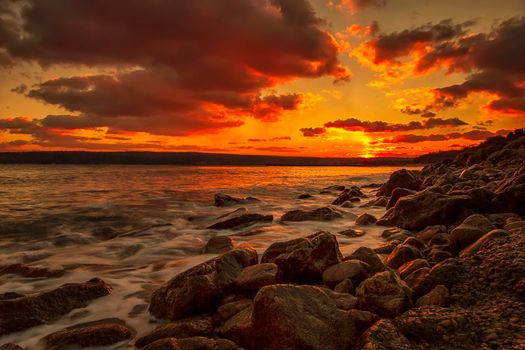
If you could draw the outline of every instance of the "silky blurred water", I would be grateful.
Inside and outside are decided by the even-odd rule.
[[[354,224],[355,216],[366,212],[378,216],[384,214],[384,208],[358,206],[374,198],[374,189],[364,189],[368,197],[352,209],[337,208],[345,213],[343,219],[326,222],[279,223],[279,219],[287,210],[310,209],[330,205],[340,192],[320,194],[324,187],[335,185],[361,185],[384,182],[395,167],[209,167],[110,165],[0,165],[0,265],[22,262],[32,266],[67,269],[66,275],[59,278],[27,278],[11,275],[0,276],[0,292],[34,293],[50,289],[68,282],[82,282],[97,276],[111,283],[114,288],[112,295],[93,301],[86,309],[73,311],[56,322],[0,338],[0,344],[10,341],[33,347],[42,336],[69,325],[110,317],[121,317],[141,334],[154,326],[146,309],[151,291],[176,274],[213,256],[200,253],[207,240],[216,235],[231,235],[237,244],[250,244],[261,253],[273,242],[301,237],[324,229],[336,234],[343,253],[348,254],[360,246],[374,247],[381,244],[381,227],[359,227]],[[275,216],[273,222],[235,230],[218,231],[205,229],[220,216],[243,206],[249,212]],[[212,204],[215,193],[223,193],[239,197],[255,196],[261,202],[218,209]],[[350,238],[336,233],[349,228],[361,228],[367,232],[363,237]],[[308,193],[314,197],[301,201],[297,196]]]

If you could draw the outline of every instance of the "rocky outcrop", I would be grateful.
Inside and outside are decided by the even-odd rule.
[[[335,236],[326,232],[319,232],[310,236],[289,241],[273,243],[264,253],[261,260],[262,263],[273,263],[277,265],[282,273],[284,279],[288,281],[309,282],[317,282],[321,281],[322,273],[329,267],[342,261],[342,256]]]
[[[86,323],[78,324],[50,334],[41,339],[40,343],[45,350],[64,350],[81,347],[82,348],[107,346],[124,341],[128,340],[134,336],[135,332],[127,326],[125,322],[119,319],[105,319]]]
[[[296,210],[290,211],[284,214],[281,218],[281,222],[292,221],[296,222],[301,221],[328,221],[343,218],[342,214],[335,210],[329,207],[323,207],[308,211],[300,210]]]
[[[152,314],[158,318],[176,320],[189,315],[211,311],[218,306],[225,290],[232,286],[239,273],[246,267],[258,263],[258,256],[254,249],[245,247],[233,250],[209,261],[196,266],[176,276],[152,294],[149,309]]]
[[[235,229],[245,227],[259,223],[272,222],[274,217],[271,215],[264,215],[251,213],[249,214],[243,214],[239,216],[228,219],[214,224],[208,227],[208,229],[222,230],[229,229]]]
[[[216,194],[214,198],[214,202],[215,206],[220,207],[224,207],[236,205],[240,205],[254,203],[260,201],[257,199],[252,197],[242,198],[233,197],[228,195],[222,194]]]
[[[391,196],[394,189],[399,188],[403,188],[418,191],[420,188],[422,182],[419,177],[415,172],[404,169],[395,171],[391,174],[387,182],[382,185],[378,192],[378,196]]]
[[[322,289],[314,286],[276,285],[262,288],[255,298],[252,320],[254,332],[256,332],[255,344],[240,344],[247,346],[252,345],[253,349],[281,350],[294,349],[311,349],[328,350],[349,349],[357,339],[358,335],[355,322],[349,313],[338,309],[336,301]]]
[[[53,321],[75,309],[86,307],[90,301],[109,294],[112,289],[110,285],[97,277],[84,283],[75,283],[65,284],[53,290],[30,296],[25,296],[0,300],[0,336],[9,333],[23,330]]]

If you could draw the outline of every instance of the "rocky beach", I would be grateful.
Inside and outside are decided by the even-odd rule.
[[[3,340],[65,317],[73,318],[91,303],[108,297],[114,289],[111,283],[94,274],[81,283],[67,283],[55,288],[35,293],[2,289],[0,296],[0,350],[39,349],[51,350],[83,348],[138,348],[147,350],[278,349],[361,350],[404,349],[525,349],[525,146],[525,136],[522,128],[505,136],[492,137],[478,146],[465,149],[452,158],[428,165],[420,170],[400,169],[392,173],[386,182],[358,186],[339,183],[323,190],[337,195],[319,198],[310,193],[302,193],[297,200],[315,201],[316,206],[286,211],[280,218],[268,213],[247,210],[258,198],[216,194],[214,205],[228,210],[205,228],[217,233],[271,223],[331,222],[336,232],[320,231],[289,240],[275,238],[260,254],[255,248],[231,235],[212,235],[203,248],[203,253],[213,257],[167,279],[144,296],[150,303],[133,311],[147,315],[152,327],[137,329],[122,319],[114,317],[76,323],[42,336],[36,345],[25,347]],[[21,262],[0,265],[0,276],[22,276],[28,279],[52,279],[64,275],[67,271],[38,265],[39,257]],[[371,247],[364,246],[342,252],[339,241],[356,239],[379,228],[383,244]],[[360,228],[337,227],[337,222],[358,207],[361,214],[352,218]],[[98,232],[109,237],[113,232]]]

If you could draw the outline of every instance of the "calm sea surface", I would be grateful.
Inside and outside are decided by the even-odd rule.
[[[309,222],[281,224],[278,219],[288,210],[309,209],[330,205],[339,192],[320,194],[323,188],[333,185],[359,185],[384,182],[394,167],[204,167],[99,165],[93,166],[71,165],[0,165],[0,265],[22,262],[32,266],[67,269],[66,275],[59,278],[30,279],[11,275],[0,276],[0,292],[34,293],[50,289],[68,282],[82,282],[97,276],[111,283],[114,288],[112,295],[93,301],[86,309],[76,310],[54,323],[0,338],[0,344],[11,341],[33,347],[42,336],[69,325],[110,317],[122,318],[142,333],[154,327],[146,309],[151,291],[176,274],[213,256],[200,253],[207,240],[216,235],[231,235],[237,244],[249,243],[261,253],[273,242],[292,239],[322,230],[334,233],[350,228],[360,228],[354,224],[355,216],[367,212],[380,217],[385,208],[339,208],[345,214],[343,219],[330,222]],[[274,222],[236,230],[214,231],[206,228],[220,216],[241,207],[216,208],[212,199],[217,192],[240,197],[254,196],[261,201],[243,206],[248,212],[274,215]],[[361,245],[373,247],[381,244],[380,227],[359,227],[368,231],[363,237],[353,238],[337,235],[343,253],[350,253]],[[298,196],[306,193],[314,195],[312,199],[298,200]],[[364,190],[372,198],[374,190]]]

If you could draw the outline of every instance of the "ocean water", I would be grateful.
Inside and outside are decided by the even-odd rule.
[[[345,214],[343,219],[326,222],[279,223],[279,219],[287,210],[310,209],[330,205],[340,192],[319,194],[324,188],[333,185],[361,185],[384,182],[396,167],[206,167],[110,165],[0,165],[0,265],[22,262],[31,266],[67,269],[65,275],[58,278],[27,278],[11,275],[0,276],[0,293],[15,292],[30,294],[55,288],[64,283],[85,281],[97,276],[112,284],[113,294],[93,301],[84,309],[77,309],[53,323],[36,327],[0,338],[0,343],[13,342],[36,349],[38,340],[45,335],[71,325],[111,317],[120,317],[141,334],[156,326],[147,310],[150,293],[176,274],[215,256],[201,253],[208,238],[218,235],[230,235],[237,245],[250,244],[261,254],[271,243],[301,237],[322,230],[335,233],[343,253],[348,254],[360,246],[376,247],[382,243],[380,235],[384,228],[373,226],[355,226],[355,216],[367,212],[378,217],[384,213],[384,208],[358,206],[374,198],[375,189],[363,189],[367,197],[353,209],[337,208]],[[236,230],[215,231],[206,228],[223,215],[243,206],[249,212],[274,216],[275,221]],[[255,196],[260,202],[217,209],[213,204],[213,197],[217,192],[239,197]],[[367,234],[358,238],[350,238],[336,233],[349,228],[363,228]],[[298,200],[298,196],[306,193],[314,195],[312,199]]]

